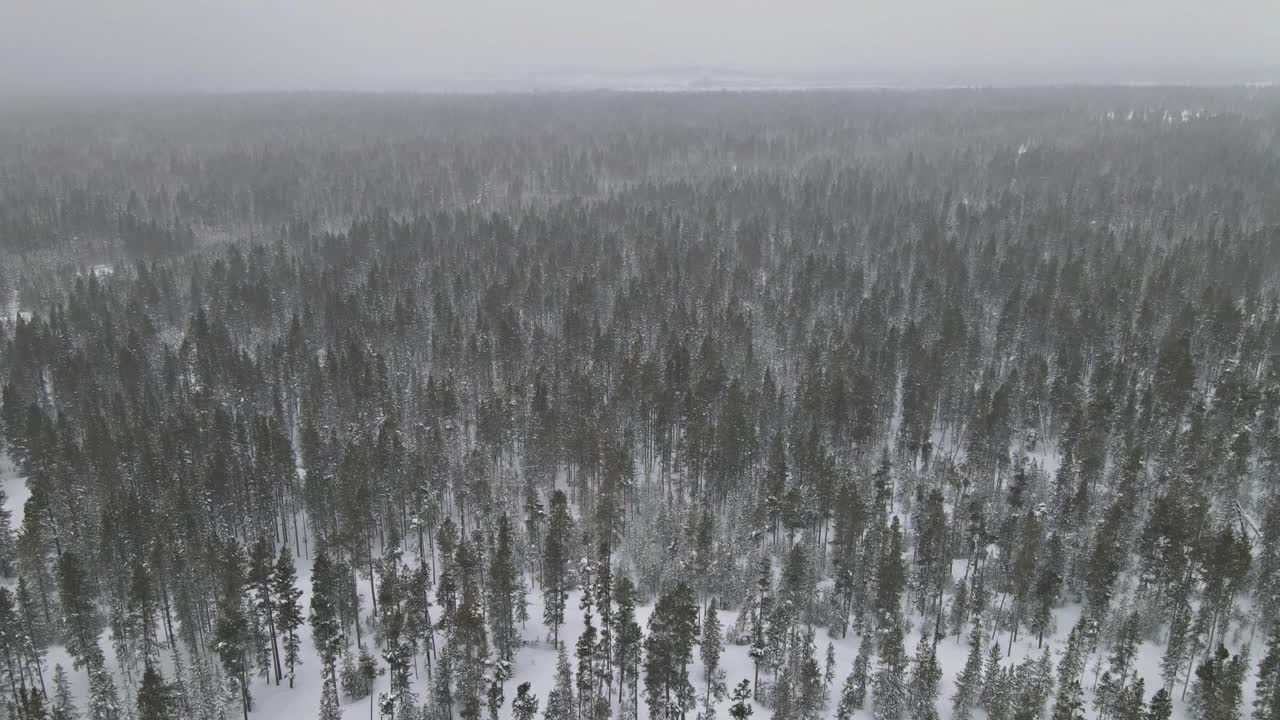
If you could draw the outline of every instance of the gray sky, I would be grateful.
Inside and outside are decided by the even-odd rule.
[[[835,74],[846,80],[883,83],[1164,82],[1263,81],[1280,79],[1280,0],[681,0],[0,0],[0,91],[90,91],[332,89],[403,90],[514,88],[562,73],[599,74],[693,67],[803,76]]]

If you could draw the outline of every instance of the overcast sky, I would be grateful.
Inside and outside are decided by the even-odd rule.
[[[1280,0],[679,0],[0,0],[0,89],[26,91],[280,90],[295,89],[415,90],[516,87],[559,74],[600,74],[694,67],[800,76],[826,74],[869,83],[970,84],[1041,82],[1177,82],[1268,81],[1280,79]]]

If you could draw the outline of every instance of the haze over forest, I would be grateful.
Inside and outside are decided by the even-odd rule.
[[[395,0],[361,3],[321,0],[307,2],[232,0],[213,3],[159,0],[7,2],[0,9],[0,92],[43,93],[318,90],[414,91],[517,90],[645,85],[636,78],[656,75],[734,87],[747,74],[751,84],[930,86],[1065,83],[1226,83],[1275,81],[1280,75],[1280,4],[1268,0],[988,1],[975,3],[923,0],[914,2],[815,0],[766,3],[729,0],[622,2],[572,0],[538,3],[498,0],[426,2]]]

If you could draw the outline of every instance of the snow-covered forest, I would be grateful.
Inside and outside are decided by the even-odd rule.
[[[227,720],[261,718],[428,720],[931,720],[1280,720],[1280,89],[1110,89],[428,96],[318,94],[27,101],[0,111],[0,717],[16,720]]]

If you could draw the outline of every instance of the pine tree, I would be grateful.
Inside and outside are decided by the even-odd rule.
[[[248,582],[252,598],[251,605],[253,612],[254,641],[258,664],[262,675],[270,679],[274,673],[275,683],[279,685],[283,677],[276,626],[276,605],[272,585],[274,568],[272,547],[265,537],[259,537],[250,551]]]
[[[692,591],[685,583],[680,582],[670,591],[660,596],[649,619],[649,633],[644,642],[645,691],[651,717],[683,713],[692,705],[693,695],[687,668],[693,648],[697,641],[699,608]]]
[[[767,641],[765,629],[765,616],[769,612],[771,603],[770,592],[772,585],[772,570],[771,559],[767,552],[762,552],[759,557],[756,580],[757,593],[754,605],[755,612],[752,617],[751,646],[749,653],[755,666],[755,691],[759,693],[759,684],[758,680],[760,663],[765,659],[767,652]]]
[[[797,699],[797,716],[803,720],[818,720],[824,704],[822,680],[819,667],[814,652],[812,637],[812,629],[808,629],[806,638],[801,642],[804,658],[799,662],[792,661],[791,667],[799,667],[799,676],[793,681],[796,687],[794,693]]]
[[[498,714],[505,700],[501,683],[495,678],[490,681],[488,690],[486,696],[487,705],[489,712],[490,720],[498,720]],[[412,705],[407,706],[412,707]]]
[[[1083,694],[1079,681],[1073,677],[1064,685],[1059,687],[1057,699],[1050,720],[1085,720]]]
[[[543,577],[544,623],[553,629],[553,644],[559,644],[558,634],[560,626],[563,622],[568,593],[571,588],[569,576],[569,545],[572,528],[572,519],[569,513],[567,498],[562,491],[556,490],[551,499],[547,533],[543,546]]]
[[[1190,608],[1184,608],[1180,607],[1170,624],[1169,637],[1166,649],[1161,661],[1161,675],[1166,689],[1171,689],[1178,678],[1182,676],[1187,664],[1191,628],[1190,624],[1191,616]]]
[[[834,646],[832,642],[828,642],[825,657],[823,675],[824,706],[830,695],[830,689],[833,683],[835,676],[835,666],[836,662]]]
[[[952,716],[954,720],[967,720],[971,715],[971,709],[978,700],[983,678],[983,658],[982,647],[984,635],[980,623],[975,623],[971,631],[968,656],[962,672],[957,676],[955,692],[952,703]]]
[[[903,546],[902,531],[898,518],[894,516],[887,532],[887,540],[878,563],[875,581],[875,608],[878,631],[882,633],[889,632],[892,626],[900,624],[901,618],[901,596],[906,584],[906,569],[903,557]]]
[[[63,667],[59,663],[54,669],[53,684],[54,688],[52,702],[50,708],[50,720],[79,720],[79,713],[75,705],[69,678]]]
[[[87,717],[91,720],[118,720],[122,715],[115,685],[110,673],[101,664],[89,668],[89,695]]]
[[[313,562],[312,575],[312,590],[310,602],[310,621],[312,629],[312,638],[323,667],[322,672],[330,677],[336,686],[337,680],[336,667],[343,641],[342,636],[342,625],[339,616],[340,602],[338,598],[340,592],[337,574],[330,561],[327,551],[322,546],[317,552]]]
[[[1128,677],[1133,659],[1136,655],[1138,643],[1140,642],[1140,624],[1138,614],[1135,612],[1126,617],[1119,630],[1109,660],[1109,670],[1112,676],[1122,681]]]
[[[25,628],[24,643],[28,648],[28,655],[34,660],[43,656],[43,651],[51,641],[52,623],[45,613],[47,598],[35,596],[24,576],[19,576],[16,595],[20,625]]]
[[[613,598],[614,583],[613,578],[611,545],[607,542],[600,542],[597,548],[597,561],[594,567],[595,571],[590,590],[596,603],[600,618],[599,638],[594,656],[596,661],[594,670],[598,687],[604,687],[604,695],[598,701],[604,705],[604,715],[608,716],[608,707],[612,694],[612,669],[610,664],[614,654],[614,646],[613,633],[615,629]]]
[[[573,675],[564,645],[560,644],[558,648],[557,663],[554,687],[548,694],[544,716],[546,720],[572,720],[576,717],[573,690]]]
[[[476,544],[468,542],[459,545],[457,552],[457,567],[461,584],[461,600],[456,611],[448,651],[453,657],[453,667],[456,679],[456,692],[460,707],[460,715],[466,720],[479,720],[483,708],[484,694],[487,688],[485,677],[486,664],[489,659],[489,651],[482,612],[480,592],[478,587],[480,560],[472,551]]]
[[[936,650],[929,632],[922,633],[917,646],[915,656],[912,662],[910,678],[907,693],[907,704],[909,716],[914,720],[930,720],[937,717],[935,702],[938,692],[938,684],[943,673],[937,661]]]
[[[1280,622],[1273,622],[1268,639],[1267,649],[1259,667],[1256,685],[1253,716],[1255,720],[1273,720],[1280,717]]]
[[[1119,692],[1113,707],[1111,716],[1115,720],[1144,720],[1146,709],[1144,680],[1140,676],[1129,685]]]
[[[539,707],[539,698],[531,692],[531,685],[528,681],[517,686],[517,691],[512,703],[512,711],[514,720],[535,720]]]
[[[340,686],[344,695],[351,700],[359,700],[365,698],[368,694],[368,689],[357,661],[357,656],[348,649],[343,651],[340,664],[341,668],[338,674]],[[362,647],[362,652],[368,652]]]
[[[638,673],[643,641],[643,633],[635,617],[635,592],[632,580],[626,574],[620,574],[614,582],[612,619],[613,623],[612,635],[614,644],[614,661],[618,667],[619,695],[620,702],[624,707],[634,704],[634,695],[638,688]],[[627,702],[622,696],[624,689],[630,687],[633,691],[633,702]]]
[[[1171,718],[1173,709],[1171,696],[1165,688],[1160,688],[1151,698],[1145,715],[1143,720],[1168,720]]]
[[[873,680],[873,714],[876,720],[904,720],[911,717],[909,713],[907,690],[907,674],[909,663],[903,645],[902,630],[895,624],[888,627],[881,642],[878,667]]]
[[[700,646],[700,658],[703,664],[705,681],[704,698],[705,712],[708,718],[713,713],[716,702],[724,698],[726,690],[720,667],[720,660],[723,649],[722,630],[717,611],[715,599],[709,605],[702,627],[703,631]]]
[[[446,720],[450,720],[453,715],[454,696],[453,691],[453,669],[452,652],[443,652],[440,657],[435,676],[432,683],[433,694],[437,712]]]
[[[1237,720],[1242,699],[1242,688],[1248,665],[1247,653],[1242,653],[1232,656],[1223,644],[1219,644],[1217,651],[1202,661],[1196,670],[1189,707],[1193,717],[1199,720]]]
[[[175,720],[178,716],[178,709],[175,700],[172,687],[166,683],[160,673],[150,666],[146,666],[137,695],[138,720]]]
[[[852,683],[849,697],[855,708],[861,709],[864,705],[868,687],[870,668],[872,656],[873,642],[872,638],[868,635],[862,638],[858,652],[853,663],[846,687]]]
[[[159,644],[156,639],[155,634],[157,609],[150,579],[146,566],[141,562],[135,562],[132,569],[126,613],[127,633],[141,643],[139,660],[145,666],[157,663],[159,658]]]
[[[222,578],[222,592],[218,606],[218,615],[214,630],[215,648],[225,672],[238,687],[243,713],[247,717],[252,707],[252,700],[249,689],[249,660],[253,645],[253,639],[249,619],[245,609],[245,580],[243,551],[233,537],[227,544],[224,552]]]
[[[865,662],[862,666],[861,678],[858,673],[859,667],[856,663],[847,677],[842,688],[836,714],[837,720],[849,720],[857,710],[861,709],[865,700],[866,681],[865,674]]]
[[[13,577],[16,554],[15,542],[12,525],[12,514],[7,507],[8,499],[4,490],[0,486],[0,575],[6,578]]]
[[[765,607],[762,599],[756,606],[751,619],[752,623],[751,640],[749,655],[752,659],[755,673],[754,686],[758,692],[759,686],[759,671],[761,663],[766,659],[768,652],[768,644],[765,627],[764,618]]]
[[[297,579],[294,561],[289,546],[284,544],[274,566],[271,582],[271,590],[279,627],[282,637],[282,647],[284,662],[288,674],[290,689],[294,686],[297,666],[301,664],[301,645],[298,631],[304,621],[300,599],[303,592],[296,586]]]
[[[59,594],[66,625],[66,650],[73,659],[75,669],[86,667],[95,668],[103,662],[102,652],[97,644],[99,623],[87,576],[77,554],[67,551],[58,559]]]
[[[324,675],[320,707],[319,720],[342,720],[342,711],[340,706],[336,681],[331,675]]]
[[[1047,647],[1039,659],[1033,660],[1029,658],[1019,665],[1015,678],[1016,684],[1012,710],[1013,720],[1038,720],[1042,717],[1047,702],[1053,690],[1053,664],[1050,651]]]
[[[410,575],[402,560],[402,551],[395,537],[384,544],[384,554],[379,562],[380,572],[377,594],[379,610],[378,625],[383,647],[382,655],[389,678],[389,691],[379,696],[384,715],[412,713],[416,707],[416,698],[411,689],[411,667],[416,650],[416,636],[409,630],[406,616],[407,596],[410,590]]]
[[[979,705],[989,710],[997,701],[995,696],[1000,689],[1002,668],[1001,663],[1001,652],[998,644],[993,643],[989,650],[984,667],[981,689],[979,693]]]
[[[357,669],[360,685],[360,697],[369,696],[371,700],[371,711],[372,709],[374,681],[383,672],[377,665],[375,656],[365,648],[361,646]]]
[[[12,701],[15,707],[21,707],[22,702],[19,693],[20,682],[25,687],[25,681],[21,671],[21,664],[19,660],[21,649],[20,645],[22,632],[18,625],[18,620],[12,596],[8,588],[0,587],[0,662],[7,684],[10,688]]]
[[[513,548],[509,518],[505,513],[499,518],[496,542],[489,571],[489,586],[488,619],[492,630],[493,642],[500,658],[511,661],[518,641],[515,625],[516,619],[515,607],[516,587],[520,581],[513,557]]]
[[[735,720],[745,720],[753,714],[753,707],[751,702],[752,696],[752,691],[748,680],[744,679],[734,688],[731,697],[731,705],[729,711],[730,716]]]
[[[49,716],[42,694],[33,688],[31,692],[22,689],[20,694],[21,702],[19,706],[20,710],[20,716],[27,720],[49,720]]]
[[[589,587],[584,587],[580,603],[584,626],[577,641],[576,648],[577,669],[576,684],[578,703],[578,718],[584,717],[584,709],[590,709],[594,703],[593,694],[596,676],[592,669],[596,647],[597,633],[593,618],[591,593]]]

